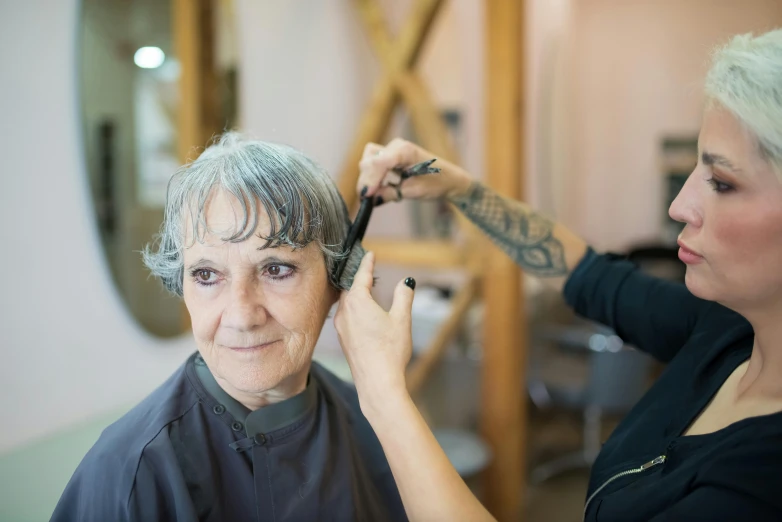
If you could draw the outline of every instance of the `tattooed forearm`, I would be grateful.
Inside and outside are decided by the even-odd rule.
[[[482,230],[504,251],[518,264],[530,274],[540,277],[553,277],[567,275],[568,269],[565,260],[565,253],[562,243],[553,235],[554,223],[538,214],[522,203],[502,197],[481,184],[475,181],[464,195],[452,199],[453,203],[476,225]]]

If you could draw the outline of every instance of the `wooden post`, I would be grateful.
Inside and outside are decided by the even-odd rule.
[[[179,93],[177,123],[177,152],[181,163],[194,160],[212,136],[220,131],[223,124],[220,112],[218,88],[214,60],[214,11],[213,0],[172,0],[172,9],[174,52],[180,64]]]
[[[197,0],[199,32],[198,44],[199,48],[199,69],[200,75],[198,79],[200,83],[200,129],[199,146],[206,147],[215,136],[223,131],[224,121],[220,99],[219,84],[216,63],[216,55],[215,0]]]
[[[174,43],[174,53],[180,63],[179,94],[177,113],[177,153],[180,164],[195,160],[213,134],[220,131],[221,123],[216,74],[214,67],[214,11],[213,0],[172,0],[172,31]],[[190,330],[190,317],[183,305],[182,310],[182,331]]]
[[[172,9],[173,33],[174,41],[174,52],[180,64],[179,91],[179,97],[177,109],[177,152],[180,163],[186,163],[193,148],[200,143],[200,115],[201,83],[199,79],[201,59],[199,53],[198,39],[200,26],[198,4],[190,0],[172,0]]]
[[[499,521],[514,521],[520,518],[521,501],[525,492],[526,402],[524,398],[524,377],[526,353],[526,339],[520,270],[507,255],[493,246],[488,256],[483,288],[485,308],[484,357],[482,384],[482,433],[494,452],[493,461],[485,476],[484,489],[486,506]],[[485,99],[486,115],[485,148],[487,184],[503,196],[518,199],[522,197],[522,61],[522,30],[523,0],[486,0],[486,70]]]

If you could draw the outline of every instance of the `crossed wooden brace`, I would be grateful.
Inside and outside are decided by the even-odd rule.
[[[376,0],[355,0],[373,46],[383,66],[383,75],[375,86],[370,102],[362,118],[356,138],[348,155],[347,163],[339,179],[339,187],[349,209],[356,205],[357,167],[367,141],[380,142],[390,122],[393,110],[401,98],[408,107],[414,128],[423,146],[438,156],[458,163],[458,157],[451,143],[447,129],[425,85],[413,69],[422,49],[425,38],[443,1],[439,0],[418,0],[396,40],[392,41],[384,22],[382,9]],[[447,241],[365,240],[365,247],[375,252],[379,260],[410,265],[443,268],[470,267],[470,257],[465,248]],[[477,278],[471,273],[466,283],[454,297],[452,313],[439,330],[425,351],[408,368],[407,381],[410,392],[414,393],[421,388],[449,345],[479,289]]]
[[[408,107],[414,127],[424,147],[441,157],[454,161],[459,161],[450,143],[447,129],[425,86],[413,69],[422,49],[425,38],[443,1],[439,0],[419,0],[415,2],[410,15],[395,41],[392,41],[384,22],[382,10],[376,0],[354,0],[366,27],[371,41],[384,69],[382,76],[376,85],[361,120],[355,140],[350,149],[345,166],[339,178],[339,188],[349,208],[354,208],[357,199],[355,186],[357,179],[357,167],[367,142],[380,142],[390,122],[393,111],[401,97]]]

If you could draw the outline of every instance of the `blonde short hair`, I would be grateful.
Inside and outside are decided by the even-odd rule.
[[[735,36],[726,44],[715,51],[712,58],[712,62],[705,81],[705,94],[709,103],[718,103],[736,116],[757,139],[761,154],[767,159],[774,169],[778,177],[782,180],[782,29],[777,29],[758,36],[749,33]]]

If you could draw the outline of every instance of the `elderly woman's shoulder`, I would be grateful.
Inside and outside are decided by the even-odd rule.
[[[173,484],[177,478],[170,454],[171,445],[167,436],[168,426],[182,418],[198,404],[198,397],[190,385],[183,365],[164,383],[122,417],[104,430],[97,441],[84,457],[65,489],[52,520],[125,520],[139,483],[146,484],[147,491],[155,482],[154,477],[162,477]]]
[[[166,427],[182,417],[198,403],[198,397],[188,383],[183,366],[179,369],[149,395],[119,419],[104,430],[98,440],[85,457],[83,464],[88,463],[98,464],[102,467],[109,467],[117,471],[126,470],[130,472],[136,469],[143,452],[153,450],[155,446],[154,441],[166,432]]]

